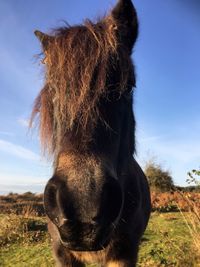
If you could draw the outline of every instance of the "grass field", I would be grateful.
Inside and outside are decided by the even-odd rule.
[[[193,245],[193,239],[187,226],[181,214],[177,212],[173,213],[158,213],[153,213],[147,230],[142,240],[139,256],[138,267],[155,267],[166,266],[195,267],[200,266],[198,257],[196,256]],[[40,267],[50,267],[55,265],[51,254],[50,241],[46,228],[46,223],[45,218],[38,217],[26,218],[24,216],[10,215],[1,215],[0,218],[0,266],[4,266],[27,267],[31,266]]]

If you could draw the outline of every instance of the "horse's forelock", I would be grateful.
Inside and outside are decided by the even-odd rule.
[[[95,24],[88,20],[86,20],[83,26],[60,28],[54,31],[54,39],[49,45],[47,49],[44,53],[46,58],[45,60],[46,66],[45,85],[35,103],[32,120],[38,112],[40,119],[40,133],[42,144],[49,152],[53,152],[59,146],[67,131],[73,129],[75,122],[80,128],[84,136],[89,138],[100,115],[98,111],[98,104],[100,99],[106,92],[107,88],[106,84],[109,73],[109,65],[118,63],[121,77],[116,90],[121,90],[123,91],[128,79],[127,71],[124,67],[124,57],[129,58],[129,55],[125,53],[120,54],[120,45],[116,35],[116,26],[114,20],[110,16]],[[130,60],[125,60],[127,64]]]

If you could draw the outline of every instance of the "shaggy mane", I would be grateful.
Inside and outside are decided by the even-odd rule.
[[[31,118],[31,124],[37,115],[39,115],[40,138],[43,148],[51,154],[59,150],[63,143],[67,132],[74,130],[79,129],[82,137],[80,141],[91,139],[93,131],[98,120],[102,118],[98,108],[100,99],[107,97],[109,90],[116,90],[121,94],[126,88],[130,74],[131,64],[128,51],[125,47],[122,48],[117,36],[117,28],[118,26],[112,17],[109,16],[95,24],[88,20],[81,26],[60,28],[55,30],[44,52],[45,72],[45,84],[35,102]],[[109,76],[111,68],[119,76],[113,84],[113,80]]]

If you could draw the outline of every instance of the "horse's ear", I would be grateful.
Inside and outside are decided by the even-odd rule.
[[[53,38],[53,37],[43,33],[40,31],[36,30],[34,33],[41,43],[44,50],[45,49],[47,48],[49,43],[50,43]]]
[[[134,44],[137,38],[138,34],[138,23],[137,14],[133,4],[131,0],[118,0],[117,4],[114,8],[111,13],[111,15],[114,19],[116,22],[117,29],[118,31],[118,35],[120,39],[120,43],[121,42],[128,47],[128,49],[132,50]]]

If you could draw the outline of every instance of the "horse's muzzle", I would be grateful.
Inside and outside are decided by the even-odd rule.
[[[46,213],[53,224],[57,227],[62,244],[72,250],[77,251],[95,251],[104,249],[107,245],[118,222],[122,212],[123,206],[123,195],[121,187],[118,181],[110,176],[106,176],[100,184],[97,183],[97,179],[91,178],[89,183],[83,184],[79,183],[79,186],[72,184],[64,177],[54,176],[48,183],[45,189],[44,196],[44,204]]]
[[[109,226],[103,227],[95,223],[67,222],[65,224],[58,228],[60,236],[61,243],[66,247],[71,250],[76,251],[96,251],[104,249],[108,244],[113,231],[113,226]]]

